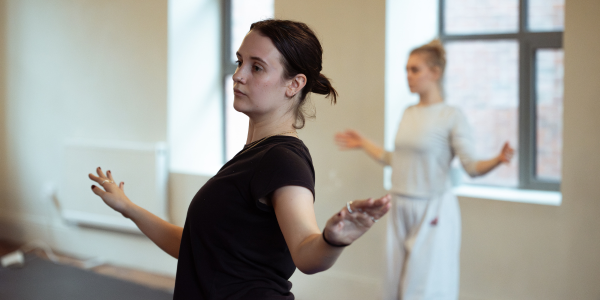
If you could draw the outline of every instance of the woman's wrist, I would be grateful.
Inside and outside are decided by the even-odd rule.
[[[326,238],[325,234],[325,230],[323,230],[322,235],[322,237],[326,244],[333,247],[345,247],[351,245],[349,244],[340,244],[334,243]]]
[[[121,214],[125,217],[133,220],[135,218],[136,214],[137,211],[139,207],[135,204],[133,202],[129,201],[129,203],[125,205],[122,211],[121,210]]]
[[[503,163],[502,154],[503,153],[499,154],[496,158],[496,166],[498,166],[502,164]]]
[[[367,148],[365,146],[366,142],[364,138],[360,138],[358,141],[358,147],[362,149],[363,149]]]

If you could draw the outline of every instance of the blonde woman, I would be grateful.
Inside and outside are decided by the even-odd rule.
[[[473,153],[473,143],[469,126],[465,117],[459,109],[444,103],[441,82],[446,64],[445,51],[439,40],[435,40],[411,51],[406,67],[408,84],[411,92],[419,94],[419,102],[405,110],[397,131],[394,151],[388,152],[354,130],[348,130],[335,134],[336,142],[341,149],[362,149],[375,160],[393,168],[391,192],[393,196],[388,236],[388,281],[384,299],[457,299],[459,284],[459,261],[461,222],[457,197],[450,191],[449,174],[451,161],[456,154],[470,177],[484,175],[503,163],[509,163],[514,151],[506,142],[498,155],[488,160],[475,160]]]

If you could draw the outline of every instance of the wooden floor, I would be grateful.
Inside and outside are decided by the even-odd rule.
[[[91,271],[101,274],[140,284],[152,288],[164,290],[172,292],[174,288],[175,278],[173,277],[150,273],[133,269],[114,266],[107,264],[103,264],[101,265],[90,268]],[[83,268],[84,263],[79,259],[58,253],[55,253],[61,263],[78,267]],[[0,240],[0,256],[19,249],[20,245]],[[42,250],[35,250],[32,252],[43,258],[47,259],[47,257]]]

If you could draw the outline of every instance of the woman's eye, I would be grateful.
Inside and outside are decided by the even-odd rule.
[[[254,71],[260,71],[263,69],[259,66],[255,65],[256,66],[253,66]]]
[[[241,61],[237,60],[236,59],[235,63],[237,66],[238,67],[242,66],[241,65]]]

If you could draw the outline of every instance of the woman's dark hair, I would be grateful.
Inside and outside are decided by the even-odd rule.
[[[294,126],[297,130],[304,127],[306,118],[314,117],[314,113],[310,114],[304,108],[307,96],[309,92],[325,95],[327,97],[332,96],[331,102],[335,105],[337,98],[337,92],[332,86],[329,79],[321,73],[322,67],[322,56],[323,50],[319,41],[313,31],[304,23],[286,20],[269,19],[257,22],[251,25],[250,30],[255,30],[272,41],[274,45],[282,55],[283,75],[284,79],[290,79],[299,74],[303,74],[307,77],[305,87],[301,90],[299,100],[294,109],[296,120]]]

